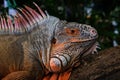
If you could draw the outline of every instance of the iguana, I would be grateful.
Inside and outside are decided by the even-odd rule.
[[[23,6],[26,8],[18,8],[17,14],[13,17],[12,21],[9,15],[3,16],[0,17],[0,76],[1,80],[65,80],[69,79],[70,74],[73,67],[79,65],[79,59],[82,55],[83,56],[92,52],[96,52],[96,48],[98,47],[98,44],[96,40],[98,36],[97,32],[94,28],[90,26],[85,24],[81,24],[74,22],[68,22],[64,20],[60,20],[59,18],[52,16],[51,16],[46,12],[45,14],[35,2],[34,4],[38,10],[39,11],[37,11],[27,6]]]

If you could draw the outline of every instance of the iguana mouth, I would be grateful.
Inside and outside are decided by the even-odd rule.
[[[73,42],[74,44],[74,42],[76,43],[80,43],[84,42],[82,43],[90,41],[95,41],[97,39],[97,35],[96,38],[86,39],[80,39],[76,38],[68,40],[68,44],[69,42]]]

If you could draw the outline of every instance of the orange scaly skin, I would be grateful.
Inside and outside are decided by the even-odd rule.
[[[68,80],[70,76],[73,67],[80,64],[79,63],[79,59],[84,55],[88,54],[92,52],[96,52],[97,44],[96,40],[98,36],[97,32],[94,28],[90,26],[85,24],[81,24],[73,22],[69,22],[60,20],[57,18],[43,13],[39,7],[34,2],[34,4],[38,9],[39,12],[37,12],[33,9],[25,5],[25,9],[19,9],[20,13],[18,11],[16,16],[14,16],[14,21],[10,20],[10,18],[8,15],[6,21],[4,17],[1,17],[0,23],[0,79],[3,80]]]

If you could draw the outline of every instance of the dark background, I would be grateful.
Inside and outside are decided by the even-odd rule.
[[[23,4],[27,5],[33,8],[35,8],[33,4],[32,3],[33,1],[37,3],[43,10],[47,10],[47,12],[51,15],[55,16],[63,20],[71,21],[73,22],[77,22],[85,24],[88,24],[96,28],[98,32],[99,36],[98,41],[100,44],[102,49],[101,50],[118,45],[120,44],[120,38],[119,34],[120,30],[120,0],[16,0],[16,6],[13,6],[14,8],[19,7],[23,7]],[[0,9],[1,13],[4,12],[2,13],[6,12],[6,10],[3,6],[3,0],[0,0]],[[13,0],[10,0],[11,3],[13,3]],[[114,44],[117,43],[116,45]]]

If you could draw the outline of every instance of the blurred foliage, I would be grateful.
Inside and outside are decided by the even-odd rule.
[[[119,34],[120,30],[120,1],[118,0],[16,0],[17,6],[22,6],[20,5],[25,4],[31,7],[35,7],[34,6],[32,3],[33,1],[37,3],[43,10],[47,10],[47,12],[51,15],[55,16],[63,20],[71,21],[74,22],[78,22],[84,24],[88,24],[96,28],[98,32],[99,36],[98,40],[100,44],[102,49],[108,48],[113,46],[113,40],[116,40],[119,45],[120,43],[120,38]]]

